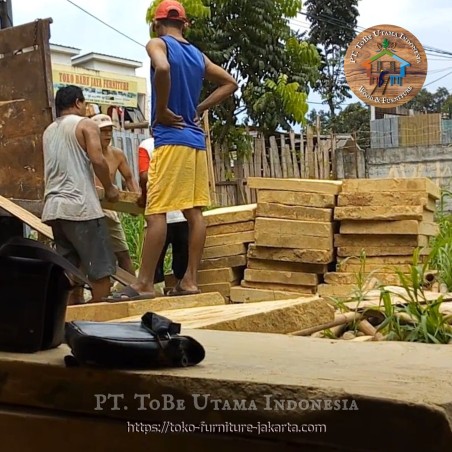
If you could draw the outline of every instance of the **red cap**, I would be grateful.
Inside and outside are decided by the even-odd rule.
[[[169,19],[183,21],[183,22],[187,21],[185,10],[181,3],[177,1],[173,0],[165,0],[159,4],[156,9],[154,17],[155,20]]]

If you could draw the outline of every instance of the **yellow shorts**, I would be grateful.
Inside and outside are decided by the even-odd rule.
[[[172,211],[189,209],[195,207],[202,207],[210,205],[209,185],[208,176],[206,151],[178,145],[165,145],[155,149],[151,158],[148,175],[147,200],[145,215],[159,214]]]

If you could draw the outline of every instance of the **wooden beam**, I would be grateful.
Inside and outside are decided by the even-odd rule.
[[[102,208],[109,210],[126,213],[138,215],[144,213],[144,209],[138,206],[137,202],[141,195],[140,193],[131,192],[127,191],[119,191],[119,198],[117,202],[111,203],[105,199],[104,189],[101,187],[96,187],[99,198]]]
[[[15,217],[19,219],[30,227],[46,237],[53,240],[53,233],[51,227],[41,222],[41,220],[36,216],[20,206],[6,198],[0,195],[0,207],[8,212]]]
[[[149,311],[156,312],[176,309],[206,306],[224,305],[225,301],[222,295],[218,293],[205,293],[186,296],[162,297],[158,297],[154,299],[133,301],[91,303],[79,305],[68,306],[66,313],[66,322],[77,320],[80,321],[107,321],[132,316],[140,316]]]
[[[40,234],[49,239],[54,240],[53,232],[51,227],[41,222],[39,218],[30,212],[4,197],[0,195],[0,207],[29,226]],[[112,278],[124,285],[127,285],[136,282],[136,278],[118,267],[117,268],[117,274],[112,276]]]
[[[284,334],[334,321],[334,310],[328,303],[316,296],[310,297],[255,303],[237,304],[165,311],[161,311],[160,314],[169,318],[173,321],[182,323],[185,328],[210,329],[228,331],[275,333]],[[122,321],[139,320],[138,316],[120,320]]]

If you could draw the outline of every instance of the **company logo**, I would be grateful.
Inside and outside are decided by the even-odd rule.
[[[423,86],[427,73],[427,60],[424,49],[416,37],[406,30],[400,27],[391,25],[379,25],[367,29],[358,35],[349,46],[344,61],[344,69],[348,85],[356,96],[366,103],[370,105],[382,108],[390,108],[402,105],[413,99]]]

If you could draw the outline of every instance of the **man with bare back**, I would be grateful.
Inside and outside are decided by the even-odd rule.
[[[99,114],[90,118],[99,126],[101,137],[102,152],[108,164],[112,183],[114,183],[116,177],[117,171],[121,174],[129,191],[136,192],[140,192],[140,188],[133,175],[124,153],[121,149],[111,146],[112,135],[113,131],[113,123],[110,117],[104,114]],[[116,212],[104,209],[103,211],[105,215],[107,224],[110,234],[113,250],[117,259],[119,267],[134,275],[135,271],[129,252],[127,241],[118,215]],[[96,177],[96,185],[101,186],[100,182]]]

